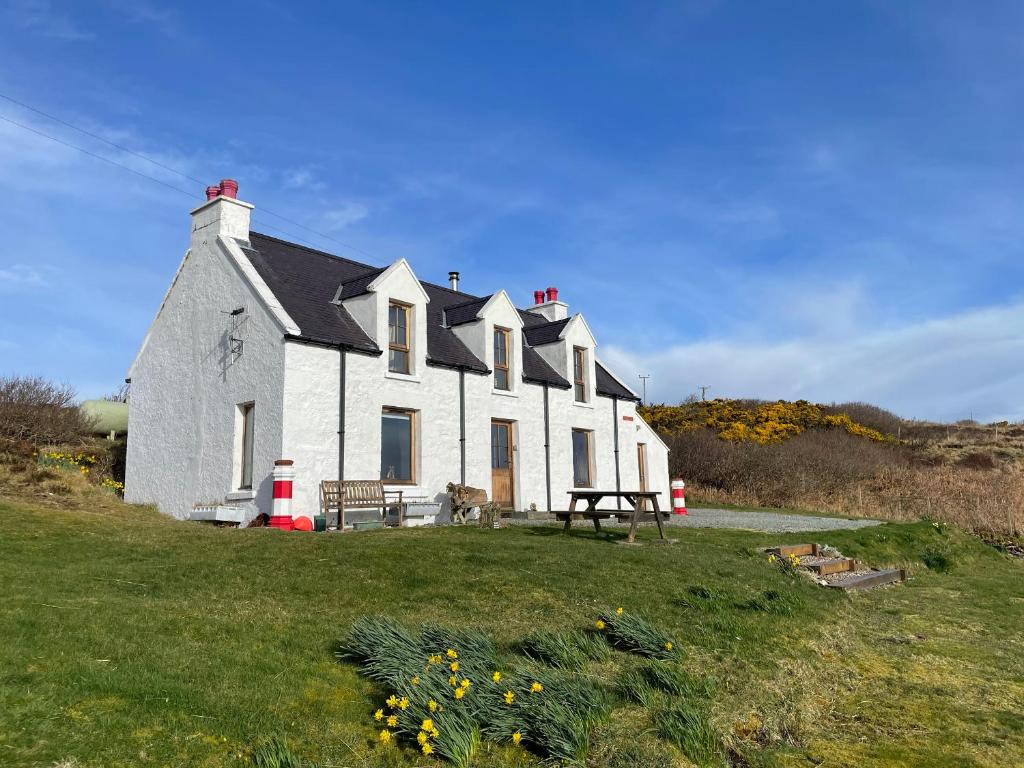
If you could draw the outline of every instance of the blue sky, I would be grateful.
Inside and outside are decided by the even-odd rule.
[[[449,269],[461,270],[464,289],[484,295],[502,287],[525,306],[535,289],[555,284],[572,309],[584,313],[600,341],[599,355],[630,381],[650,373],[649,397],[673,403],[707,384],[710,396],[867,400],[919,418],[1024,419],[1024,7],[1018,3],[749,2],[601,3],[160,3],[149,0],[11,0],[0,9],[0,92],[204,181],[237,178],[242,198],[257,205],[255,228],[379,265],[406,257],[422,279],[443,282]],[[87,397],[117,389],[187,246],[190,206],[202,199],[202,187],[0,98],[0,115],[193,192],[193,199],[0,120],[0,373],[34,373],[69,382]],[[331,241],[266,214],[267,209],[328,235]]]

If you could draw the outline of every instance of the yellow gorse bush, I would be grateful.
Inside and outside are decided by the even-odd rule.
[[[804,400],[775,402],[750,405],[738,400],[716,399],[672,406],[663,404],[640,407],[639,414],[655,429],[664,433],[677,433],[704,428],[711,429],[723,440],[736,441],[748,441],[762,444],[777,443],[812,429],[836,429],[877,442],[893,442],[896,438],[855,422],[846,414],[828,414],[824,407]]]

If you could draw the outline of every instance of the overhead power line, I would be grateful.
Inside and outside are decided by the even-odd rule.
[[[130,155],[143,160],[180,177],[205,187],[206,182],[148,156],[30,105],[0,92],[0,98]],[[149,175],[111,159],[60,139],[0,114],[0,119],[25,130],[52,141],[113,165],[195,199],[196,195],[155,177]],[[260,212],[274,217],[371,259],[384,260],[366,251],[269,209],[261,207]],[[275,230],[312,246],[311,242],[280,228],[261,222],[261,227]]]

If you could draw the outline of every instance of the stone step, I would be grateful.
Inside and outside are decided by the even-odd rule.
[[[903,569],[886,569],[884,570],[851,573],[850,576],[830,581],[826,586],[848,590],[863,589],[905,581],[906,575]]]
[[[815,557],[818,553],[818,548],[817,544],[796,544],[777,547],[767,550],[783,558],[793,555],[800,557],[811,555]]]
[[[819,562],[810,563],[806,567],[811,570],[820,575],[827,575],[844,572],[857,570],[857,561],[850,558],[841,557],[837,558],[826,559]]]

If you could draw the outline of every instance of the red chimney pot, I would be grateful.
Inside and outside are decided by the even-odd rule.
[[[237,197],[238,185],[237,181],[230,179],[223,179],[220,183],[220,194],[225,197],[231,198],[233,199]]]
[[[206,187],[206,196],[207,200],[211,200],[215,198],[221,194],[220,186],[211,186]]]
[[[547,301],[552,302],[558,300],[558,289],[555,287],[547,287],[546,293]]]
[[[545,295],[543,290],[534,290],[534,298],[535,304],[540,304],[544,303],[544,299]]]

